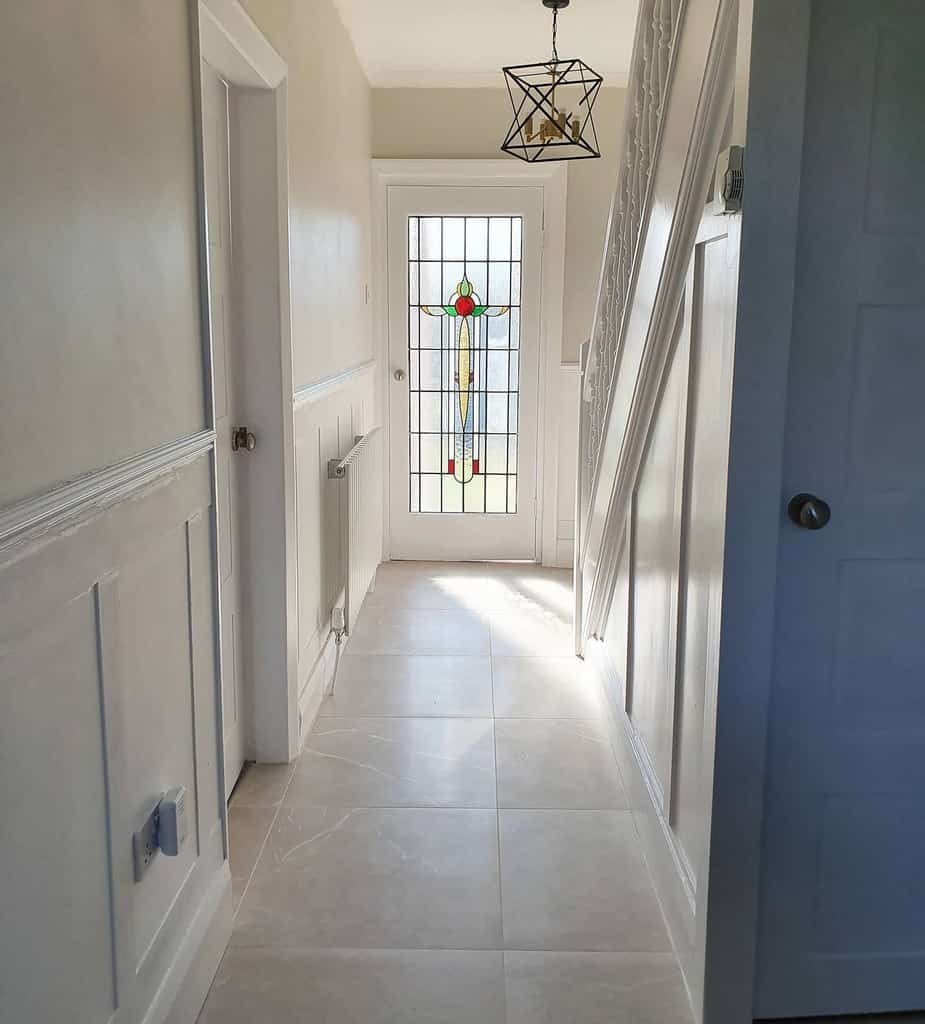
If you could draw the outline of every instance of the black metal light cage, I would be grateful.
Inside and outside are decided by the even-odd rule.
[[[570,0],[542,0],[543,6],[552,10],[552,51],[549,61],[502,68],[515,117],[500,149],[527,162],[536,162],[596,158],[600,156],[599,144],[591,111],[604,79],[578,58],[560,60],[557,49],[557,32],[558,12],[569,5]],[[574,109],[568,112],[562,103],[557,101],[557,92],[560,101],[564,92],[573,99]],[[535,119],[539,120],[539,128],[534,132]]]
[[[583,61],[578,58],[506,67],[503,71],[514,113],[514,119],[500,149],[527,162],[597,158],[600,153],[592,109],[604,80]],[[535,118],[556,120],[555,94],[569,88],[578,99],[579,132],[577,138],[570,137],[566,131],[565,137],[543,141],[529,141],[527,126]]]

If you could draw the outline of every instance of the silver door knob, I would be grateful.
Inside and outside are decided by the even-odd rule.
[[[404,381],[406,377],[406,373],[403,369],[399,368],[393,372],[393,377],[396,382],[400,382]]]
[[[234,451],[245,450],[249,452],[254,450],[256,446],[256,442],[255,435],[244,426],[233,428],[232,435],[232,447]]]

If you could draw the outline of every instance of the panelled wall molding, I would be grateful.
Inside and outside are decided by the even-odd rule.
[[[204,430],[197,433],[179,438],[115,464],[85,475],[21,502],[0,510],[0,555],[17,545],[35,540],[51,531],[78,526],[81,522],[138,491],[176,472],[213,449],[215,440],[214,431]]]
[[[5,779],[28,778],[30,799],[24,803],[11,785],[2,799],[5,850],[11,875],[30,882],[12,890],[0,952],[0,987],[12,1017],[44,1019],[142,1020],[168,993],[181,991],[200,937],[210,932],[225,942],[230,934],[230,877],[226,859],[220,749],[220,721],[213,558],[211,438],[197,437],[152,457],[135,459],[85,481],[82,505],[72,491],[68,517],[35,542],[31,531],[21,532],[0,561],[0,768]],[[165,790],[186,786],[192,827],[178,857],[157,856],[139,883],[132,876],[132,836]],[[40,990],[34,988],[34,964],[40,960],[56,965]],[[79,921],[81,943],[73,944],[74,921]],[[68,783],[61,785],[60,764],[67,764]]]
[[[715,215],[706,200],[730,118],[735,82],[736,0],[648,0],[642,4],[631,76],[627,131],[628,158],[620,168],[591,339],[581,356],[576,577],[576,643],[599,679],[614,721],[612,738],[628,784],[630,802],[698,1022],[705,1019],[707,922],[716,903],[708,889],[722,581],[725,490],[740,219]]]
[[[370,359],[357,366],[314,382],[297,387],[293,394],[293,406],[297,411],[306,404],[320,401],[339,390],[350,386],[361,379],[365,375],[373,372],[377,365],[377,359]]]

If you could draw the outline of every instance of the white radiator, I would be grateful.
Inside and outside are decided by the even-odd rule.
[[[328,461],[328,478],[340,481],[346,501],[341,503],[345,559],[345,623],[348,635],[353,631],[363,600],[373,584],[381,556],[383,491],[382,466],[382,431],[378,426],[355,440],[355,444],[343,459]]]

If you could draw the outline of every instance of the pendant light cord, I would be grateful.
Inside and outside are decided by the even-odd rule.
[[[557,29],[558,7],[554,7],[553,10],[552,46],[552,58],[554,62],[558,62],[559,59],[557,49]]]

